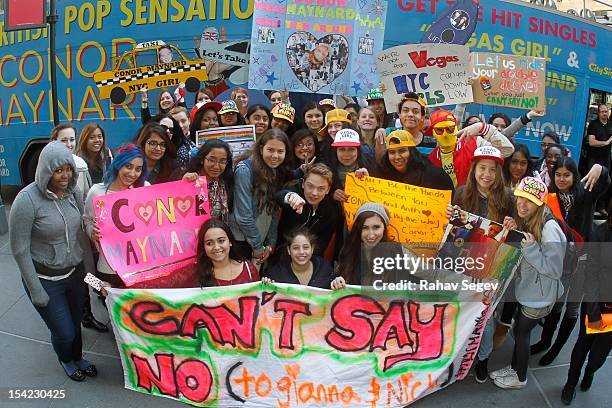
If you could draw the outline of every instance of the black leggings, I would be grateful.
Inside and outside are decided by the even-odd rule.
[[[532,319],[527,317],[522,313],[520,304],[518,307],[517,314],[515,318],[515,323],[513,331],[515,340],[514,349],[512,360],[512,368],[516,371],[520,381],[525,381],[526,379],[528,365],[530,354],[530,334],[533,329],[538,323],[540,319]]]
[[[586,311],[586,304],[583,302],[580,315],[581,315],[579,331],[579,335],[572,351],[567,383],[575,387],[579,380],[583,366],[588,354],[588,359],[585,371],[585,375],[593,375],[605,362],[608,355],[612,349],[612,332],[587,335],[585,323]]]

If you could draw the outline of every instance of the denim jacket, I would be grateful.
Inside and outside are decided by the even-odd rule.
[[[255,184],[255,179],[252,167],[252,161],[249,159],[241,162],[237,165],[234,174],[234,197],[233,210],[229,218],[230,228],[238,241],[247,241],[255,252],[262,251],[265,245],[275,245],[277,238],[277,231],[279,219],[279,211],[278,207],[271,215],[271,221],[267,226],[257,222],[260,217],[264,217],[268,214],[262,214],[257,207],[257,201],[254,196]]]

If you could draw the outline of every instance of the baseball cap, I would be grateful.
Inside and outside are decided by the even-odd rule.
[[[348,111],[341,109],[333,109],[328,112],[325,116],[325,125],[319,132],[319,134],[323,134],[326,130],[329,123],[336,121],[345,122],[351,124],[352,122],[350,118],[350,114]]]
[[[281,102],[273,107],[271,111],[272,116],[278,119],[288,120],[292,125],[294,123],[295,113],[295,109],[291,105]]]
[[[386,138],[386,150],[388,150],[405,147],[417,147],[410,132],[403,130],[395,130],[389,134]]]
[[[504,160],[501,156],[500,150],[493,146],[481,146],[474,151],[474,155],[471,160],[474,161],[482,159],[490,159],[495,160],[503,166]]]
[[[425,135],[432,135],[434,127],[439,126],[447,127],[449,126],[456,125],[457,121],[453,114],[451,112],[444,110],[437,110],[430,114],[430,127],[426,130]]]
[[[517,187],[514,191],[514,195],[518,197],[523,197],[529,200],[538,206],[542,206],[544,204],[548,192],[545,184],[542,180],[532,177],[524,177],[521,181]]]
[[[331,146],[334,147],[357,147],[361,146],[360,138],[358,133],[352,129],[342,129],[336,133],[334,141]]]
[[[215,112],[219,112],[219,111],[222,107],[222,103],[215,101],[212,101],[204,103],[202,102],[197,103],[192,109],[190,113],[190,119],[192,123],[195,119],[196,114],[201,110],[213,109]]]
[[[222,102],[222,106],[221,108],[218,112],[219,115],[232,112],[239,113],[239,111],[235,102],[236,101],[230,100],[226,100]]]
[[[329,98],[328,98],[321,100],[319,103],[320,106],[330,106],[334,108],[334,109],[336,108],[336,104],[334,100]]]
[[[384,97],[380,89],[378,88],[372,88],[374,89],[370,89],[367,94],[366,101],[381,99],[384,99]]]

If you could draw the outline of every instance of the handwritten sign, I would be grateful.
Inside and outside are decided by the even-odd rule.
[[[233,158],[236,158],[243,153],[251,148],[254,144],[256,139],[254,125],[238,125],[240,126],[219,127],[206,130],[201,130],[196,132],[196,144],[200,146],[210,139],[219,139],[228,142]]]
[[[459,367],[462,363],[469,369],[476,352],[465,352],[470,347],[478,348],[479,338],[473,339],[473,331],[481,332],[488,316],[484,293],[471,292],[462,300],[430,301],[427,293],[412,292],[400,294],[350,287],[336,292],[296,285],[251,283],[237,286],[167,290],[111,289],[107,301],[124,371],[124,387],[146,394],[161,396],[198,406],[237,407],[296,407],[315,406],[338,407],[403,407],[460,379]]]
[[[383,203],[388,209],[391,215],[390,223],[388,230],[390,239],[400,243],[421,243],[438,244],[443,236],[446,222],[445,214],[446,208],[451,200],[451,192],[431,189],[370,177],[365,177],[360,180],[351,173],[347,175],[345,190],[350,200],[344,204],[344,212],[348,228],[352,227],[357,209],[363,204],[369,202]]]
[[[209,207],[207,185],[204,177],[198,188],[194,183],[179,181],[126,190],[96,197],[93,204],[95,209],[97,222],[101,232],[100,242],[103,253],[111,268],[116,271],[127,286],[165,276],[187,264],[194,263],[197,250],[197,233],[201,224],[209,218]]]
[[[471,53],[471,67],[473,80],[472,87],[475,102],[482,104],[524,109],[545,110],[546,106],[545,90],[546,72],[546,60],[541,58],[490,53]]]
[[[306,0],[255,0],[251,40],[249,78],[249,89],[286,89],[293,92],[340,94],[357,96],[366,94],[369,89],[378,87],[375,66],[375,55],[382,49],[387,8],[387,0],[331,0],[323,2]]]
[[[381,81],[385,88],[383,93],[386,107],[388,112],[397,112],[398,104],[404,94],[410,92],[415,92],[423,98],[427,105],[431,107],[473,102],[472,90],[469,84],[469,52],[467,46],[450,44],[410,44],[390,48],[378,53],[376,57],[377,68]]]

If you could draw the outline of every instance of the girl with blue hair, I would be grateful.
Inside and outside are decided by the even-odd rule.
[[[85,231],[98,250],[100,250],[99,246],[100,232],[95,220],[95,212],[93,204],[94,198],[98,196],[125,190],[129,188],[135,188],[150,184],[146,180],[146,159],[143,151],[137,146],[133,144],[129,144],[119,148],[104,176],[103,182],[94,185],[90,189],[86,200],[84,218]],[[101,250],[97,265],[97,271],[103,281],[109,282],[114,287],[124,287],[123,283],[115,271],[111,268]]]

